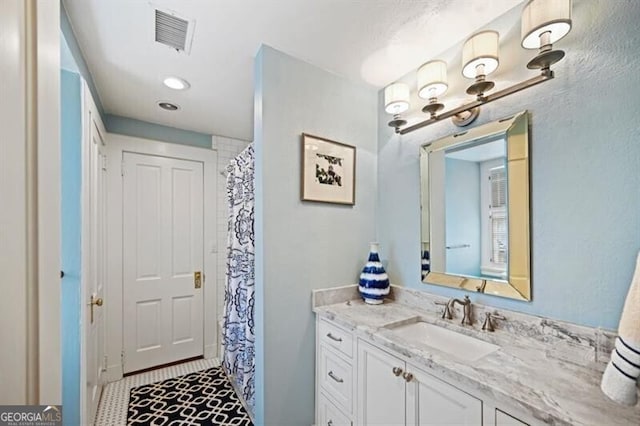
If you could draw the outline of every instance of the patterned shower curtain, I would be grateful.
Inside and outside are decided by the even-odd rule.
[[[253,414],[255,399],[255,329],[254,316],[255,294],[254,255],[255,251],[254,234],[254,155],[253,144],[251,144],[227,166],[227,197],[229,210],[227,260],[223,338],[224,351],[223,366],[248,406],[249,411]]]

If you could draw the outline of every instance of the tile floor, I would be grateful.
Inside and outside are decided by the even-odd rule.
[[[131,388],[138,386],[152,383],[215,367],[219,365],[218,359],[212,359],[206,360],[202,359],[126,377],[119,381],[110,383],[105,386],[99,405],[95,425],[98,426],[122,426],[126,425],[129,396],[129,392]]]

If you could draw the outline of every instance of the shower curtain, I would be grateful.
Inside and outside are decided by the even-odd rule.
[[[229,210],[227,260],[223,338],[224,352],[222,365],[246,403],[248,409],[252,416],[255,400],[255,334],[254,311],[255,300],[254,259],[255,248],[254,237],[254,155],[252,143],[227,166],[227,198]]]

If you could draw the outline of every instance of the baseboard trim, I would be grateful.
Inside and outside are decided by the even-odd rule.
[[[206,345],[204,348],[204,359],[212,359],[217,357],[216,345],[212,344],[210,345]]]
[[[108,366],[105,373],[106,382],[109,383],[117,381],[122,379],[123,377],[123,369],[121,364],[117,364],[109,366]]]

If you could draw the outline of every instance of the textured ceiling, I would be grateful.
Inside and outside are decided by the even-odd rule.
[[[405,74],[466,37],[476,29],[519,4],[521,0],[428,0],[423,1],[379,0],[153,0],[63,0],[75,33],[95,82],[105,112],[184,129],[248,140],[253,138],[253,58],[263,43],[320,67],[351,79],[382,87]],[[168,9],[196,21],[194,39],[190,55],[181,54],[154,42],[154,7]],[[161,80],[168,75],[177,75],[189,81],[192,88],[183,92],[176,92],[164,87]],[[155,104],[161,99],[179,103],[181,110],[174,112],[161,111]]]

